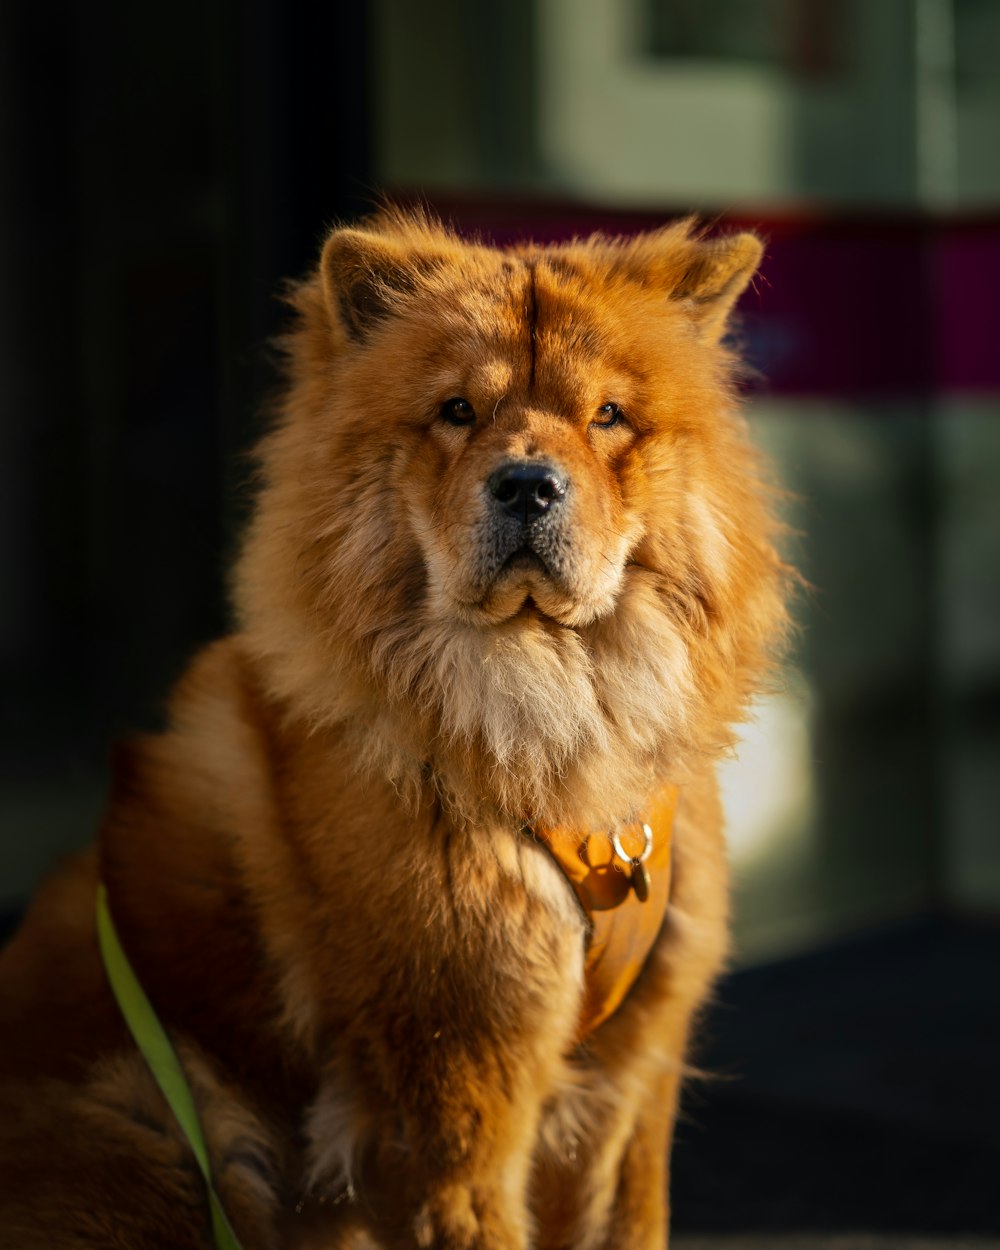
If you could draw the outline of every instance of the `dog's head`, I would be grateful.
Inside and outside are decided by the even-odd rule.
[[[720,744],[757,683],[781,620],[781,566],[771,546],[772,527],[731,393],[732,356],[722,343],[729,312],[760,260],[761,243],[748,233],[705,242],[682,223],[640,238],[497,250],[462,242],[427,219],[389,212],[358,229],[334,231],[316,272],[295,294],[300,323],[290,338],[290,385],[282,422],[263,448],[265,486],[238,575],[238,598],[249,643],[265,663],[277,692],[315,720],[354,722],[398,760],[430,765],[450,794],[541,817],[574,802],[581,817],[620,813],[667,762]]]

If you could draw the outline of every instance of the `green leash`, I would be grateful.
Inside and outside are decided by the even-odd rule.
[[[191,1091],[173,1047],[132,968],[122,947],[113,923],[103,883],[98,883],[96,910],[98,942],[109,983],[129,1030],[189,1143],[206,1183],[216,1250],[242,1250],[212,1183],[210,1160]]]

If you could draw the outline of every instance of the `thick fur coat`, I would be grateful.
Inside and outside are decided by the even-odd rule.
[[[188,1146],[125,1030],[99,961],[93,921],[95,887],[103,879],[124,946],[185,1064],[209,1143],[217,1189],[246,1250],[364,1245],[449,1250],[653,1250],[666,1244],[669,1141],[691,1022],[726,954],[726,869],[713,766],[765,678],[784,625],[784,580],[768,497],[734,400],[726,318],[760,259],[760,243],[747,233],[706,241],[683,222],[646,236],[498,250],[461,241],[432,221],[392,211],[330,235],[315,273],[295,289],[281,416],[260,449],[261,492],[234,576],[235,632],[198,655],[172,697],[169,729],[120,750],[111,801],[98,843],[49,881],[0,961],[0,1241],[19,1250],[204,1250],[211,1245],[205,1194]],[[670,907],[652,955],[620,1010],[580,1045],[576,1040],[588,928],[569,883],[526,825],[608,832],[636,819],[664,783],[679,784]]]

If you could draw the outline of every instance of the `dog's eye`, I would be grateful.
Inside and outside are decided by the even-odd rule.
[[[592,423],[601,428],[610,428],[620,423],[625,418],[620,406],[613,402],[608,402],[598,408]]]
[[[439,415],[443,420],[452,425],[459,426],[465,426],[473,424],[475,420],[475,412],[470,402],[461,397],[454,397],[442,404]]]

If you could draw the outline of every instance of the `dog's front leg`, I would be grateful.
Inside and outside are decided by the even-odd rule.
[[[669,1241],[669,1157],[679,1081],[677,1072],[664,1073],[650,1089],[648,1097],[639,1111],[633,1132],[621,1159],[615,1195],[602,1250],[664,1250]]]
[[[494,1085],[487,1072],[471,1073],[456,1065],[453,1075],[456,1095],[443,1100],[422,1125],[411,1124],[414,1156],[408,1171],[404,1209],[409,1227],[403,1230],[402,1243],[438,1250],[519,1250],[527,1245],[529,1232],[526,1195],[530,1160],[540,1108],[538,1091],[523,1087],[505,1090]],[[417,1117],[428,1113],[414,1108]]]
[[[339,1055],[310,1114],[311,1172],[319,1192],[353,1192],[355,1208],[376,1244],[395,1250],[522,1250],[532,1241],[527,1192],[542,1110],[564,1072],[564,1054],[571,1046],[580,996],[580,979],[564,974],[580,958],[569,940],[563,963],[552,961],[552,978],[541,986],[529,976],[496,978],[470,965],[469,975],[490,981],[488,995],[435,998],[417,1016],[379,1012],[353,1056]],[[392,1008],[394,995],[379,999],[382,1008]]]
[[[392,1247],[443,1250],[523,1250],[532,1238],[528,1208],[528,1185],[542,1107],[556,1079],[561,1062],[563,1019],[547,1019],[543,1028],[520,1029],[508,1020],[506,1035],[466,1034],[449,1039],[447,1027],[410,1046],[392,1095],[395,1106],[391,1130],[378,1132],[358,1186],[360,1200],[373,1215],[371,1230],[378,1240]]]
[[[577,1029],[583,988],[584,924],[575,898],[549,855],[523,840],[437,838],[422,857],[420,890],[398,891],[381,916],[394,909],[395,924],[365,924],[364,975],[339,980],[338,992],[361,989],[329,1031],[336,1044],[325,1065],[328,1079],[309,1115],[310,1175],[328,1192],[349,1178],[374,1240],[392,1250],[522,1250],[529,1242],[528,1187],[542,1109],[560,1084]]]

